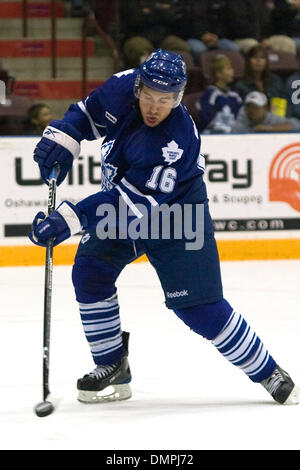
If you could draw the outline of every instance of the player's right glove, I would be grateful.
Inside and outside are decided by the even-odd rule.
[[[50,172],[57,162],[60,166],[60,172],[57,181],[57,185],[60,185],[65,178],[73,163],[73,159],[78,157],[80,150],[80,142],[83,138],[80,132],[75,127],[68,123],[63,121],[53,120],[45,129],[41,138],[34,151],[34,160],[38,163],[43,181],[47,184]]]

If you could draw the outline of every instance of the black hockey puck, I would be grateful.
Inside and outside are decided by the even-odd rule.
[[[36,415],[39,417],[44,417],[50,415],[54,410],[54,404],[49,401],[44,401],[36,405],[35,410]]]

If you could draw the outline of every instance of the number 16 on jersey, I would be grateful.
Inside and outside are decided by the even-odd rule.
[[[162,164],[154,168],[152,174],[150,178],[146,183],[146,187],[153,190],[157,190],[158,185],[160,190],[164,193],[169,193],[173,191],[176,181],[177,173],[176,169],[172,167],[168,168],[164,168]]]

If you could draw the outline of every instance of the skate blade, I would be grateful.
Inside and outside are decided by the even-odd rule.
[[[126,400],[131,398],[132,394],[131,389],[129,384],[119,384],[117,385],[112,385],[108,387],[101,391],[89,391],[79,390],[77,400],[83,403],[105,403],[109,402]]]
[[[299,388],[295,385],[293,389],[287,399],[283,404],[286,405],[295,405],[299,404],[300,394]]]

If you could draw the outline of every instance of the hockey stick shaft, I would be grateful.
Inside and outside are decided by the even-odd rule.
[[[50,239],[47,243],[46,251],[45,268],[44,297],[44,307],[43,330],[43,399],[45,400],[50,393],[49,384],[49,368],[50,346],[51,313],[52,301],[52,287],[53,265],[53,246],[54,240]],[[52,213],[55,208],[56,194],[56,181],[59,171],[59,167],[55,166],[51,172],[49,178],[48,210],[48,216]]]

